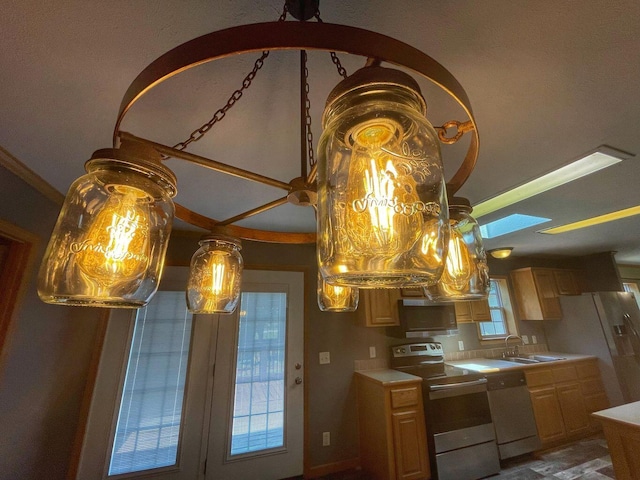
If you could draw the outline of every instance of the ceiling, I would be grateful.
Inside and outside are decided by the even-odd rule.
[[[560,235],[542,235],[535,231],[640,204],[640,1],[564,0],[560,2],[515,0],[459,0],[455,2],[409,0],[352,2],[320,0],[322,21],[359,27],[396,38],[425,52],[454,74],[469,96],[480,134],[480,151],[476,168],[459,193],[474,204],[566,164],[604,144],[635,155],[614,166],[481,218],[481,224],[513,212],[552,218],[547,224],[485,241],[486,249],[512,245],[515,256],[581,255],[615,250],[617,263],[640,264],[640,218],[635,217]],[[83,165],[94,150],[110,147],[120,101],[132,80],[158,56],[186,41],[217,30],[245,24],[278,20],[285,0],[251,0],[120,2],[0,0],[3,14],[0,18],[0,108],[3,126],[0,130],[0,145],[63,193],[83,171]],[[287,182],[300,175],[298,52],[272,52],[245,95],[203,140],[191,145],[188,151]],[[169,146],[182,141],[220,109],[250,70],[258,54],[247,54],[205,64],[174,77],[150,91],[128,112],[121,129]],[[178,203],[217,220],[227,218],[283,196],[283,191],[212,172],[179,160],[167,161],[178,177]],[[327,94],[340,79],[326,51],[309,53],[309,79],[313,131],[316,144],[321,132],[320,118]],[[315,231],[313,209],[286,205],[238,223],[243,226],[278,231]],[[466,120],[464,111],[425,79],[419,81],[429,107],[428,117],[435,126],[452,119]],[[457,170],[468,144],[468,137],[454,146],[442,146],[447,178]],[[341,53],[340,58],[349,73],[363,65],[364,59]],[[180,221],[176,228],[191,228]]]

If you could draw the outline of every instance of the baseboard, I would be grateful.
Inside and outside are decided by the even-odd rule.
[[[355,469],[360,467],[360,461],[359,457],[354,458],[337,462],[311,467],[305,473],[304,478],[309,479],[316,478],[343,471]]]

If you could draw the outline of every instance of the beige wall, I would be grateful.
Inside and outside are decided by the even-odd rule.
[[[47,305],[41,302],[36,296],[35,277],[47,240],[60,208],[8,171],[0,166],[0,219],[35,234],[41,239],[36,248],[36,259],[32,271],[24,272],[28,279],[27,290],[14,315],[0,361],[0,480],[19,480],[65,479],[74,440],[91,356],[98,323],[96,311],[92,309],[70,308]]]

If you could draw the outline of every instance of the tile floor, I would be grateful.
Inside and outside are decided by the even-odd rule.
[[[615,478],[606,442],[603,435],[597,435],[533,456],[526,456],[503,462],[501,473],[487,478],[489,480],[594,480],[610,480]],[[369,480],[368,476],[360,471],[352,471],[322,477],[320,480]]]

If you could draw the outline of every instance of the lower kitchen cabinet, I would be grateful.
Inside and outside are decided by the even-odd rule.
[[[564,440],[584,436],[591,433],[598,428],[598,424],[590,418],[590,413],[600,409],[607,408],[609,404],[600,376],[596,359],[577,362],[573,362],[553,367],[538,367],[527,369],[525,373],[532,402],[539,435],[544,447],[559,443]]]
[[[555,386],[546,386],[548,387],[530,388],[530,394],[539,437],[543,445],[563,440],[566,436],[563,417]]]
[[[384,373],[379,375],[367,372],[356,373],[357,384],[357,395],[360,441],[360,458],[362,469],[375,480],[423,480],[431,478],[427,447],[425,421],[423,408],[421,379],[400,381],[396,379],[390,380]],[[398,372],[390,374],[397,376]]]

